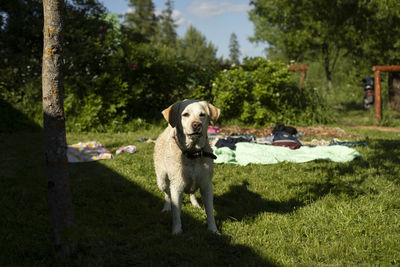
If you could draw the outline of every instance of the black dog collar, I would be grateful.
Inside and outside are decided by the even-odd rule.
[[[174,134],[173,138],[180,149],[185,156],[190,159],[193,159],[201,157],[208,157],[214,159],[214,160],[217,159],[217,156],[210,152],[205,151],[202,149],[194,151],[192,151],[184,150],[182,146],[180,144],[177,138],[176,134]]]

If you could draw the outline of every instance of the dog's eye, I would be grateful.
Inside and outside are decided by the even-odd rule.
[[[200,113],[200,117],[205,117],[205,113]]]
[[[184,117],[189,117],[189,113],[187,112],[186,112],[181,115]]]

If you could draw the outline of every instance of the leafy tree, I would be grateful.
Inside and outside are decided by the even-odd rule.
[[[354,64],[358,68],[365,66],[370,71],[371,66],[379,64],[387,65],[400,63],[400,42],[392,37],[400,35],[400,2],[395,0],[333,0],[309,1],[271,0],[254,0],[250,2],[254,7],[250,12],[250,18],[253,22],[255,27],[255,35],[250,39],[255,42],[266,42],[270,45],[268,49],[270,56],[282,55],[284,58],[298,61],[318,59],[323,66],[329,86],[332,87],[332,76],[339,58],[351,58]]]
[[[35,120],[38,124],[42,124],[42,108],[40,104],[41,96],[41,59],[43,48],[43,39],[41,35],[43,31],[43,2],[36,0],[16,0],[14,1],[2,1],[0,8],[3,20],[3,25],[0,29],[0,97],[19,110],[23,110],[26,115]],[[97,1],[89,0],[76,0],[72,1],[65,1],[61,8],[64,15],[64,21],[67,26],[63,33],[63,50],[66,73],[64,78],[66,91],[70,92],[70,84],[74,83],[78,97],[83,97],[85,89],[83,85],[87,84],[97,73],[104,71],[99,68],[108,57],[110,50],[103,48],[99,49],[99,44],[105,43],[99,35],[101,26],[109,28],[108,23],[103,21],[104,8]]]
[[[241,64],[240,63],[239,59],[241,54],[240,49],[239,43],[237,37],[235,33],[232,33],[230,37],[229,48],[230,53],[229,55],[231,62],[237,65]]]
[[[164,45],[172,47],[176,47],[177,37],[175,20],[173,18],[173,1],[171,0],[167,0],[166,5],[167,9],[162,11],[162,13],[160,17],[160,42]]]
[[[133,11],[125,14],[125,24],[139,34],[146,40],[150,40],[151,41],[155,39],[159,31],[158,19],[155,13],[155,8],[154,3],[150,0],[130,0],[129,5],[133,10]]]
[[[137,118],[154,119],[154,114],[172,102],[184,98],[195,97],[211,100],[211,80],[215,77],[217,68],[216,49],[201,33],[194,29],[182,41],[178,40],[176,48],[166,45],[159,45],[158,40],[142,36],[132,27],[118,24],[118,20],[105,14],[105,9],[96,0],[72,0],[63,2],[62,9],[66,26],[63,32],[63,50],[65,101],[66,127],[67,131],[124,131],[142,125]],[[43,50],[43,41],[41,37],[43,16],[42,2],[38,0],[17,0],[15,1],[2,1],[0,8],[2,23],[0,29],[0,97],[3,102],[24,113],[38,124],[42,124],[41,87],[41,63],[39,59]],[[173,10],[171,0],[169,9]],[[24,43],[30,46],[25,48]]]
[[[359,11],[357,16],[362,17],[362,22],[357,25],[357,30],[360,34],[360,41],[357,49],[354,49],[354,56],[359,58],[359,61],[367,61],[369,65],[385,65],[400,64],[400,40],[393,37],[400,35],[400,2],[395,0],[372,0],[368,1],[364,0],[359,0],[358,5]]]
[[[250,18],[253,22],[255,26],[255,35],[251,40],[257,42],[267,42],[270,46],[269,51],[273,54],[282,54],[289,59],[297,61],[307,58],[313,58],[318,57],[324,68],[329,87],[332,87],[332,75],[339,57],[349,52],[351,48],[355,47],[359,40],[358,37],[357,26],[362,22],[358,14],[358,2],[353,0],[332,0],[310,1],[272,0],[254,0],[250,3],[255,7],[250,12]]]
[[[41,68],[40,58],[42,54],[43,37],[41,36],[43,20],[43,7],[41,1],[27,0],[17,0],[13,1],[2,1],[0,7],[0,11],[2,22],[0,29],[0,87],[5,91],[11,91],[16,89],[27,83],[29,77],[40,78]]]
[[[184,38],[180,40],[180,55],[189,61],[189,62],[201,65],[205,65],[213,63],[216,61],[216,55],[217,49],[211,42],[207,42],[206,37],[201,34],[201,32],[197,30],[194,26],[190,25],[190,26],[186,32]]]

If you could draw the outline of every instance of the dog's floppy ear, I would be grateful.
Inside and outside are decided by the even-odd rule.
[[[176,127],[176,126],[178,122],[178,118],[179,106],[180,102],[178,102],[173,104],[166,109],[162,111],[162,113],[165,119],[172,127]]]
[[[211,104],[208,104],[209,114],[212,124],[214,124],[218,119],[220,115],[220,109],[217,108]]]

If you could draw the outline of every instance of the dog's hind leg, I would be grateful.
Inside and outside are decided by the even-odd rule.
[[[162,212],[169,211],[171,210],[171,197],[170,190],[169,186],[170,186],[169,180],[167,174],[164,172],[159,172],[161,173],[157,173],[157,184],[160,190],[162,190],[164,193],[164,198],[165,202],[163,207]]]
[[[192,194],[190,194],[190,200],[193,206],[197,208],[201,209],[201,207],[197,200],[197,199],[194,193]]]

